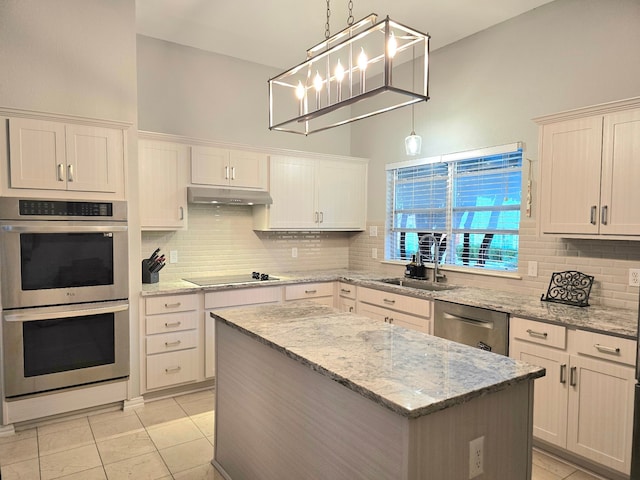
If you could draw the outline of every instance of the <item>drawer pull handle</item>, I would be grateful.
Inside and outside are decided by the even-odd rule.
[[[601,224],[603,225],[607,225],[608,217],[608,205],[607,207],[606,205],[601,208]]]
[[[348,311],[351,312],[355,311],[353,310],[355,309],[351,306],[350,306]]]
[[[181,371],[181,366],[173,366],[175,367],[170,367],[165,369],[165,373],[169,374],[170,373],[177,373]]]
[[[315,290],[305,290],[305,294],[313,294],[317,293],[317,290],[313,289]]]
[[[181,340],[176,340],[178,341],[169,342],[165,342],[165,347],[172,347],[177,346],[181,344]]]
[[[566,372],[567,364],[562,364],[560,367],[560,382],[561,384],[565,384],[566,382]]]
[[[577,384],[577,380],[576,375],[577,371],[577,367],[571,367],[570,370],[570,386],[575,387]]]
[[[620,348],[616,347],[611,347],[604,345],[598,344],[594,344],[594,346],[599,352],[617,355],[621,354],[620,353]]]
[[[342,288],[341,290],[341,294],[342,293],[348,294],[352,292],[351,291],[350,289],[346,289]]]
[[[383,301],[384,303],[389,304],[393,304],[391,305],[395,304],[395,300],[391,299],[384,298]]]
[[[177,321],[175,322],[169,323],[165,323],[165,327],[167,328],[171,328],[178,327],[181,325],[181,321]]]
[[[539,332],[529,329],[527,329],[526,332],[531,336],[537,337],[545,339],[548,337],[548,333],[546,332]]]
[[[178,302],[174,303],[170,303],[172,304],[165,303],[165,308],[177,308],[181,306],[181,302]]]
[[[68,180],[69,182],[73,182],[74,181],[74,177],[73,166],[71,163],[69,166],[68,164]]]
[[[395,320],[391,317],[389,317],[388,323],[392,324],[394,321]]]
[[[57,164],[57,175],[58,181],[65,181],[64,176],[64,166],[62,163],[58,163],[60,164]]]

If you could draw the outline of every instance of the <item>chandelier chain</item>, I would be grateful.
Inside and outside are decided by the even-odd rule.
[[[325,29],[325,39],[329,39],[330,37],[330,13],[331,15],[330,6],[330,0],[326,0],[327,7],[327,11]]]
[[[349,13],[347,21],[347,23],[349,26],[353,25],[354,21],[353,12],[353,0],[349,0],[348,7]]]

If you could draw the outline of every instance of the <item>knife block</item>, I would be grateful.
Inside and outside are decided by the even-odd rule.
[[[143,259],[142,262],[142,283],[147,284],[159,283],[159,272],[150,272],[149,269],[150,265],[147,259]]]

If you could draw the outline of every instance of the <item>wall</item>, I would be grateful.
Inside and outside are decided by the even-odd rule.
[[[348,155],[350,148],[350,127],[339,128],[305,137],[288,133],[268,131],[267,80],[281,72],[272,68],[233,58],[139,35],[137,39],[138,71],[139,129],[252,146],[283,148],[292,150]],[[262,234],[253,232],[251,207],[219,207],[215,212],[206,207],[191,205],[189,209],[189,227],[187,232],[167,233],[142,232],[142,255],[147,256],[159,245],[165,253],[174,248],[179,251],[179,263],[164,268],[161,275],[163,280],[206,274],[247,273],[255,270],[271,272],[314,270],[325,268],[346,268],[348,264],[348,237],[344,234]],[[297,258],[291,258],[291,246],[299,248]]]
[[[174,232],[143,232],[142,255],[146,258],[159,246],[168,259],[170,250],[178,251],[178,264],[168,264],[160,273],[161,281],[169,281],[211,275],[248,274],[254,271],[272,274],[317,270],[346,268],[349,258],[349,233],[289,232],[253,232],[253,215],[251,206],[220,206],[193,204],[188,206],[188,230]],[[297,258],[292,258],[291,247],[298,248]]]
[[[416,107],[416,132],[423,137],[423,156],[428,156],[520,141],[526,144],[525,157],[532,161],[532,177],[535,193],[538,177],[537,127],[531,118],[551,113],[640,95],[640,3],[636,0],[558,0],[431,53],[430,66],[430,101]],[[449,281],[514,291],[536,296],[545,293],[552,272],[575,269],[596,277],[590,303],[633,309],[637,307],[638,287],[627,287],[628,268],[640,266],[640,243],[623,241],[565,240],[540,237],[537,232],[537,200],[534,195],[533,218],[522,217],[520,244],[520,280],[449,273]],[[356,123],[352,128],[352,154],[370,158],[369,192],[385,192],[384,164],[405,160],[404,137],[411,131],[410,109],[401,110]],[[384,236],[372,237],[365,233],[352,238],[350,268],[379,270],[401,275],[403,267],[383,265],[371,258],[371,248],[377,248],[381,259],[384,248]],[[368,221],[384,232],[385,194],[369,195]],[[528,260],[539,261],[538,278],[526,277]],[[525,161],[525,182],[528,177],[528,165]]]
[[[268,129],[268,93],[267,80],[282,72],[272,68],[234,58],[139,35],[137,43],[138,55],[138,76],[139,124],[141,130],[145,130],[255,146],[274,147],[305,151],[349,155],[350,145],[350,127],[342,128],[307,136],[272,131]]]

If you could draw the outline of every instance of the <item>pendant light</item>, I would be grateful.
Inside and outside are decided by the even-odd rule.
[[[321,131],[419,102],[428,100],[428,71],[429,35],[393,21],[388,17],[379,22],[375,13],[355,22],[352,14],[353,0],[349,2],[349,14],[346,28],[331,37],[329,29],[330,8],[327,0],[327,20],[325,26],[325,40],[308,50],[304,62],[269,80],[269,129],[305,135]],[[409,63],[418,79],[411,82],[394,72],[400,66],[405,69]]]
[[[411,111],[411,131],[410,135],[405,138],[405,148],[407,156],[415,156],[420,154],[421,150],[422,140],[421,136],[417,135],[415,132],[415,105],[411,105]],[[413,64],[412,77],[412,84],[415,85],[415,64]],[[415,55],[415,49],[413,53]]]

